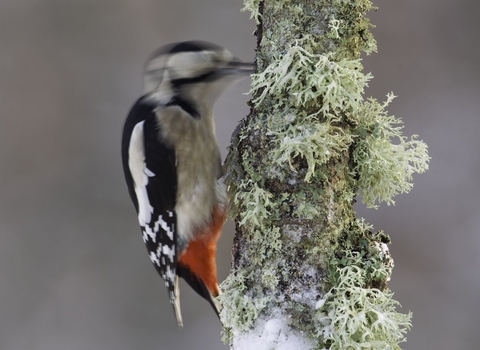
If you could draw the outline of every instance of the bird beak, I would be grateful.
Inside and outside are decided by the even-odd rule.
[[[241,61],[235,58],[227,64],[227,66],[219,70],[220,73],[225,74],[233,75],[244,74],[250,74],[254,73],[255,65],[254,63],[247,62]]]

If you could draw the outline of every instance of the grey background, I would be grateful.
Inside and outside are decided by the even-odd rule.
[[[146,58],[154,48],[174,40],[205,39],[224,45],[239,57],[250,61],[254,56],[254,24],[246,13],[240,13],[241,0],[169,1],[147,0],[125,1],[101,0],[0,0],[0,350],[153,349],[228,349],[220,340],[220,325],[209,305],[185,287],[182,292],[185,329],[177,329],[165,290],[147,257],[123,179],[120,160],[120,135],[126,113],[141,91],[141,69]],[[380,52],[364,58],[365,68],[376,76],[366,94],[382,99],[389,90],[399,95],[388,110],[405,121],[405,134],[417,134],[429,144],[432,160],[429,172],[415,177],[415,186],[410,194],[397,196],[395,206],[383,206],[378,211],[365,209],[361,204],[355,207],[377,229],[383,229],[394,239],[391,248],[396,264],[390,286],[405,311],[414,311],[413,328],[403,349],[478,349],[480,300],[479,175],[480,91],[478,1],[463,0],[403,0],[377,3],[380,11],[371,13]],[[216,106],[217,126],[223,154],[235,124],[248,112],[247,101],[248,80],[230,89]],[[228,223],[219,247],[219,276],[222,281],[229,271],[232,224]]]

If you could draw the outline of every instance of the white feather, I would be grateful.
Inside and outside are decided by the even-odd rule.
[[[178,325],[179,327],[183,327],[183,322],[181,310],[180,301],[180,297],[179,282],[178,275],[176,275],[175,280],[174,299],[174,307]]]
[[[130,139],[129,150],[129,159],[128,163],[134,184],[134,188],[139,208],[138,213],[138,218],[140,226],[147,226],[151,221],[151,217],[153,212],[153,208],[150,203],[147,192],[146,187],[150,178],[156,175],[148,169],[147,169],[145,161],[144,140],[143,130],[144,120],[135,125]]]

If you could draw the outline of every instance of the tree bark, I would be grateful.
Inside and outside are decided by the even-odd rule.
[[[223,284],[221,319],[224,325],[224,338],[234,350],[253,349],[372,349],[397,348],[410,324],[410,315],[397,313],[387,285],[393,265],[387,246],[390,238],[382,232],[373,232],[370,226],[355,217],[353,206],[358,192],[370,207],[381,201],[393,203],[392,197],[411,188],[411,173],[426,171],[428,159],[426,146],[423,142],[401,136],[399,120],[386,114],[385,108],[392,99],[391,94],[383,105],[372,99],[363,99],[363,90],[371,76],[362,72],[360,53],[376,51],[375,42],[369,30],[371,26],[364,14],[373,7],[369,0],[246,0],[245,5],[257,22],[257,74],[252,76],[252,92],[251,111],[235,131],[226,164],[226,176],[236,228],[233,250],[232,273]]]

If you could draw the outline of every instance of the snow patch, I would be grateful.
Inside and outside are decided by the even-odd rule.
[[[306,338],[306,334],[296,331],[289,327],[286,316],[282,315],[278,315],[267,320],[265,319],[257,319],[254,329],[241,334],[236,335],[233,340],[233,345],[232,349],[239,350],[265,349],[284,350],[302,350],[313,349],[314,345],[312,341]]]

